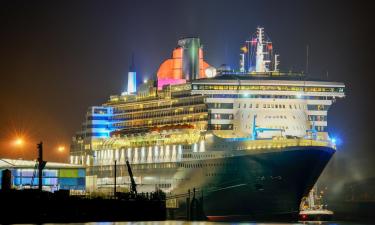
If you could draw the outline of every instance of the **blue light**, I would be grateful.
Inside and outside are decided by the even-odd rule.
[[[340,138],[336,136],[335,137],[331,137],[330,139],[332,143],[333,144],[337,146],[341,145],[342,143],[342,142],[341,138]]]

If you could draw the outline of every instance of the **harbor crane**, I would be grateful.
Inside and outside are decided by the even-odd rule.
[[[129,161],[126,158],[126,163],[128,171],[131,181],[131,187],[130,185],[131,189],[130,192],[136,195],[137,195],[137,190],[136,188],[137,184],[135,182],[132,171]]]

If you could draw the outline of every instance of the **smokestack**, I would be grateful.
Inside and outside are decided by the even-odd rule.
[[[183,48],[183,66],[182,70],[186,80],[192,80],[199,79],[199,51],[201,47],[200,44],[200,39],[198,38],[185,38],[178,41],[178,45]]]
[[[132,62],[130,68],[129,67],[128,78],[127,93],[130,94],[135,93],[136,91],[136,74],[134,62],[134,54],[132,54]]]

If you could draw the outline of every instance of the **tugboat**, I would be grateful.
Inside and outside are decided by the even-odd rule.
[[[312,190],[310,191],[308,196],[303,198],[301,202],[301,204],[299,216],[299,220],[302,221],[329,221],[332,219],[333,215],[333,211],[326,209],[326,205],[323,204],[323,197],[324,191],[318,192],[318,190],[317,186],[314,186]]]

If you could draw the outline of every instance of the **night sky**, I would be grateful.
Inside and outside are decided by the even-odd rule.
[[[189,36],[199,36],[205,48],[205,61],[216,67],[225,63],[237,69],[239,48],[254,33],[257,26],[263,26],[274,44],[274,48],[280,55],[282,70],[302,71],[305,67],[306,44],[310,46],[310,77],[325,78],[332,80],[345,82],[347,97],[336,102],[330,110],[328,120],[331,135],[341,139],[341,146],[321,178],[339,183],[348,180],[356,180],[375,175],[374,155],[374,109],[373,102],[375,90],[373,81],[374,71],[374,46],[372,33],[374,26],[372,19],[374,8],[363,2],[359,3],[339,1],[249,1],[207,1],[199,0],[177,1],[144,1],[13,1],[0,1],[0,90],[1,94],[0,109],[0,157],[11,157],[31,159],[36,158],[35,143],[41,140],[45,143],[46,159],[56,161],[67,161],[70,140],[83,121],[88,106],[99,105],[108,99],[109,95],[121,93],[126,84],[126,76],[133,52],[138,73],[142,78],[152,78],[161,62],[169,57],[179,38]],[[23,135],[29,144],[22,149],[16,149],[9,144],[17,134]],[[61,143],[67,147],[66,153],[57,153],[56,148]]]

